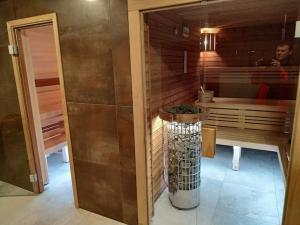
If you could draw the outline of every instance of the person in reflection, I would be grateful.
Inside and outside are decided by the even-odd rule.
[[[271,65],[279,67],[286,66],[290,65],[292,60],[293,49],[292,45],[288,42],[285,41],[278,44],[276,50],[275,59],[272,59],[271,61]]]
[[[278,68],[278,72],[274,71],[274,81],[268,84],[264,83],[260,84],[258,96],[258,99],[289,99],[293,98],[294,91],[289,89],[289,75],[288,66],[292,65],[292,60],[293,48],[290,42],[284,41],[278,44],[276,48],[275,57],[271,60],[270,65],[271,66]]]

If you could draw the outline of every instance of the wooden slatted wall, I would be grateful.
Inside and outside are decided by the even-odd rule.
[[[148,93],[150,93],[150,98],[147,99],[150,103],[152,124],[151,125],[152,133],[151,131],[152,171],[152,180],[154,201],[157,199],[166,186],[164,181],[163,170],[163,149],[166,145],[164,128],[162,122],[158,117],[158,109],[163,106],[185,103],[191,103],[197,99],[197,93],[200,83],[200,67],[199,30],[195,27],[190,27],[191,33],[189,38],[185,38],[181,35],[183,22],[178,16],[164,13],[150,13],[147,19],[150,31],[150,76],[151,88]],[[184,50],[187,50],[187,73],[184,73]],[[173,34],[176,27],[178,31],[178,35]]]
[[[221,29],[217,37],[217,51],[202,53],[201,61],[203,75],[207,89],[215,90],[215,96],[220,97],[256,98],[258,93],[259,84],[263,82],[273,85],[283,81],[279,75],[279,69],[269,64],[275,56],[276,45],[280,42],[282,33],[282,24],[277,25],[273,25],[253,27],[245,27]],[[283,97],[283,99],[293,99],[296,93],[298,74],[299,69],[298,65],[292,65],[287,68],[289,72],[289,79],[285,84],[289,94]],[[286,32],[286,38],[293,40],[295,24],[288,24]],[[296,62],[299,55],[295,49],[293,63],[297,64]]]
[[[28,38],[30,47],[31,60],[35,81],[41,122],[44,141],[45,151],[49,152],[60,149],[66,142],[62,104],[62,98],[60,90],[55,48],[52,25],[47,25],[47,26],[32,28],[25,31]]]

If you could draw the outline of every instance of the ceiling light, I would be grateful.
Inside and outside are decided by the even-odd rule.
[[[206,52],[211,51],[215,51],[216,49],[216,45],[217,33],[221,30],[218,28],[201,28],[200,32],[201,34],[201,39],[200,43],[201,47],[201,51],[205,51]]]

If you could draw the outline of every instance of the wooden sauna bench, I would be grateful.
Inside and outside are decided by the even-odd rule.
[[[68,163],[66,133],[65,131],[63,109],[62,102],[62,98],[58,78],[56,73],[50,75],[55,78],[44,79],[36,80],[36,84],[39,112],[39,116],[42,129],[43,141],[44,145],[43,147],[46,157],[52,153],[62,150],[63,154],[63,160]],[[35,118],[38,119],[38,117]]]
[[[45,153],[48,154],[55,152],[61,149],[67,145],[66,138],[64,123],[64,117],[61,109],[56,111],[49,112],[42,114],[41,115],[41,119],[43,136],[45,149]]]
[[[241,154],[241,148],[249,148],[277,152],[281,163],[284,174],[286,177],[289,160],[289,151],[290,147],[289,141],[291,136],[292,126],[292,120],[294,111],[295,101],[289,100],[267,100],[251,99],[229,98],[214,98],[212,103],[203,103],[196,101],[195,105],[207,107],[209,110],[209,117],[205,124],[207,126],[216,128],[217,144],[233,146],[234,150],[233,159],[233,170],[239,170],[239,161]]]

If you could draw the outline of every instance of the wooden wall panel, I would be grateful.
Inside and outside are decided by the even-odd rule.
[[[166,137],[166,127],[162,120],[158,118],[158,111],[160,107],[186,103],[191,103],[197,98],[197,94],[200,84],[200,67],[199,30],[195,27],[190,26],[191,33],[189,38],[185,38],[181,36],[183,21],[175,15],[171,14],[157,12],[148,14],[146,20],[149,26],[150,52],[150,60],[148,65],[150,72],[150,79],[149,84],[150,90],[147,89],[147,100],[150,104],[151,126],[147,128],[151,130],[151,147],[152,155],[151,159],[152,173],[152,192],[154,201],[158,198],[166,186],[163,173],[163,152],[167,146]],[[187,50],[187,73],[184,73],[184,51]],[[175,35],[174,28],[177,28],[179,34]]]

